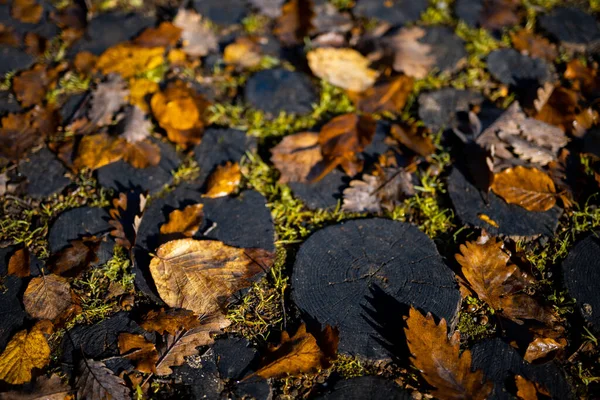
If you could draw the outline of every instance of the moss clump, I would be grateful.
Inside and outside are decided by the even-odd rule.
[[[421,20],[424,24],[431,25],[436,25],[445,24],[449,25],[454,23],[454,19],[452,14],[452,10],[453,0],[430,0],[430,5],[421,16]]]

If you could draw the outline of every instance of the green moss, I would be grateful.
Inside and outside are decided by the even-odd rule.
[[[372,366],[367,366],[357,358],[347,355],[338,355],[332,366],[332,370],[340,374],[342,377],[347,379],[360,376],[369,375],[376,373],[376,371]]]
[[[454,0],[429,0],[429,6],[421,16],[421,20],[424,24],[431,25],[437,25],[444,24],[449,25],[454,23],[454,18],[452,14]]]
[[[330,0],[328,1],[334,5],[334,6],[340,10],[346,10],[350,9],[355,6],[355,1],[353,0]]]
[[[251,35],[257,34],[263,32],[267,27],[269,22],[269,18],[261,14],[251,14],[242,20],[242,25],[245,32]]]
[[[461,333],[461,341],[463,344],[472,343],[484,338],[492,336],[496,330],[494,326],[489,322],[494,311],[482,301],[472,296],[468,296],[464,299],[461,311],[459,312],[458,321],[456,329]],[[467,311],[470,307],[477,311],[471,312]]]
[[[458,23],[456,30],[456,34],[466,42],[465,46],[468,53],[472,56],[483,58],[492,51],[501,47],[501,42],[492,37],[488,31],[482,28],[472,28],[462,21]]]
[[[47,103],[56,104],[62,98],[70,95],[87,91],[89,87],[91,80],[90,78],[76,73],[69,72],[59,80],[56,88],[47,91],[46,96]]]

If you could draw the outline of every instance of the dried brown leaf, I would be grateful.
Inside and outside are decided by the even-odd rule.
[[[49,377],[43,376],[36,379],[34,387],[30,390],[12,391],[0,394],[0,400],[65,400],[69,398],[70,387],[64,384],[59,376],[54,374]]]
[[[23,23],[37,24],[41,19],[43,12],[43,7],[34,0],[13,0],[11,10],[11,14],[12,18],[16,19]]]
[[[486,399],[493,389],[493,383],[485,380],[482,370],[471,372],[471,354],[468,349],[460,353],[460,333],[457,331],[448,339],[447,325],[445,320],[441,319],[440,323],[436,324],[430,312],[425,317],[417,310],[411,306],[406,324],[405,332],[412,362],[415,367],[420,370],[423,377],[429,384],[435,388],[432,394],[441,400],[452,399]]]
[[[170,22],[164,21],[156,28],[147,28],[137,37],[133,40],[133,44],[138,46],[151,48],[156,47],[167,47],[176,45],[180,38],[182,33],[182,29],[174,25]]]
[[[312,20],[314,16],[313,6],[313,0],[291,0],[282,6],[281,15],[277,18],[273,32],[284,45],[289,47],[303,43],[304,36],[307,36],[312,29]]]
[[[241,170],[239,164],[228,161],[223,165],[218,165],[208,178],[207,183],[207,192],[201,197],[214,198],[225,197],[237,190],[241,180]]]
[[[106,133],[101,133],[97,134],[84,136],[80,142],[78,147],[77,154],[73,162],[73,167],[79,170],[86,168],[95,170],[112,163],[120,160],[124,157],[125,140],[119,137],[110,135]]]
[[[30,253],[27,247],[16,250],[11,256],[8,263],[8,274],[22,278],[30,276]]]
[[[112,200],[113,206],[109,211],[111,218],[109,223],[114,229],[109,233],[114,237],[116,242],[127,249],[131,249],[135,243],[138,229],[144,212],[147,198],[145,195],[131,192],[118,194],[120,195]]]
[[[223,53],[223,60],[228,64],[243,68],[252,68],[258,66],[262,59],[262,54],[260,46],[256,41],[248,37],[238,37],[234,42],[226,46]]]
[[[510,33],[510,37],[514,47],[517,50],[532,57],[542,58],[550,62],[554,61],[558,55],[557,47],[547,39],[542,36],[536,34],[532,31],[524,28]]]
[[[536,360],[544,358],[545,359],[550,355],[563,349],[566,345],[563,338],[563,343],[551,338],[537,338],[528,345],[524,358],[527,361],[531,363]]]
[[[122,357],[135,362],[135,369],[140,372],[145,373],[156,373],[155,366],[158,361],[158,353],[153,343],[148,341],[143,335],[127,333],[124,333],[120,333],[118,337],[118,343],[119,351]]]
[[[151,332],[156,332],[162,335],[167,334],[174,336],[179,332],[192,329],[200,325],[200,322],[198,318],[192,311],[183,309],[162,309],[159,311],[151,310],[144,316],[139,324],[144,330]]]
[[[491,30],[498,30],[504,27],[519,24],[522,14],[519,9],[520,5],[520,1],[516,0],[488,0],[483,3],[484,7],[481,13],[479,20],[481,27]]]
[[[106,126],[111,124],[115,115],[121,108],[127,104],[127,98],[129,91],[126,86],[126,82],[118,75],[112,73],[105,82],[100,82],[92,94],[91,106],[88,112],[88,117],[90,125],[100,127]]]
[[[353,93],[349,94],[356,106],[358,110],[364,113],[378,113],[383,112],[400,113],[404,107],[412,91],[414,82],[413,78],[404,75],[400,75],[388,81],[379,82],[374,86],[359,94]]]
[[[198,231],[204,220],[203,204],[198,203],[198,204],[189,205],[182,210],[175,210],[170,213],[168,217],[168,221],[160,227],[160,233],[164,235],[175,234],[182,234],[187,237],[191,237]]]
[[[378,71],[368,68],[370,61],[355,50],[348,48],[318,48],[311,51],[307,54],[308,63],[311,70],[316,76],[336,86],[355,92],[362,92],[373,86],[378,75]]]
[[[201,57],[205,56],[209,53],[218,49],[218,40],[213,30],[207,22],[202,20],[202,16],[194,11],[180,8],[173,22],[174,25],[182,30],[181,36],[183,43],[183,51],[187,54],[193,57]]]
[[[122,122],[123,124],[121,135],[128,143],[137,143],[149,137],[152,127],[152,123],[147,119],[144,111],[136,105],[128,107]]]
[[[504,199],[507,203],[516,204],[530,211],[536,211],[540,212],[550,210],[556,203],[556,191],[554,183],[550,177],[545,173],[535,168],[528,168],[520,166],[516,166],[495,174],[491,188],[493,192]]]
[[[51,273],[46,275],[32,278],[27,287],[23,296],[23,303],[25,310],[29,316],[35,319],[42,319],[53,320],[58,317],[71,306],[71,288],[69,282],[64,278]]]
[[[543,387],[539,384],[528,380],[522,376],[516,374],[515,381],[517,389],[517,398],[523,400],[538,400],[539,398],[538,394],[545,396],[541,398],[544,398],[550,397],[549,392]]]
[[[107,368],[103,362],[97,361],[90,359],[83,359],[79,364],[79,375],[76,380],[75,385],[77,388],[77,398],[96,400],[103,400],[107,399],[116,400],[130,400],[130,391],[125,384],[123,379],[115,375],[112,371]]]
[[[97,262],[97,254],[100,244],[100,240],[94,237],[71,241],[69,246],[52,255],[49,261],[50,268],[53,273],[62,276],[77,276],[86,269],[93,262]]]
[[[271,149],[271,161],[280,173],[279,183],[300,182],[307,182],[309,173],[314,166],[322,160],[321,150],[319,144],[319,134],[312,132],[302,132],[284,137],[281,142]]]
[[[384,209],[390,211],[404,199],[415,194],[411,174],[402,168],[386,168],[380,170],[377,176],[365,174],[361,180],[351,180],[350,187],[343,190],[343,209],[350,212],[380,212]]]
[[[393,69],[398,72],[401,72],[408,76],[419,79],[426,77],[435,65],[436,61],[435,55],[432,54],[432,49],[430,45],[422,43],[418,40],[425,36],[425,30],[420,27],[412,27],[408,28],[403,28],[391,38],[389,42],[394,55]]]
[[[426,135],[426,128],[415,126],[414,124],[409,126],[394,124],[391,128],[390,133],[392,137],[398,141],[398,142],[422,157],[427,157],[435,152],[435,146],[432,141],[430,136]]]

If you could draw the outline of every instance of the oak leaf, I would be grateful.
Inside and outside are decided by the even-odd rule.
[[[135,362],[135,369],[140,372],[145,373],[156,373],[155,366],[158,360],[158,353],[154,344],[146,339],[143,335],[127,333],[124,333],[120,333],[118,337],[118,343],[119,351],[122,357]]]
[[[349,92],[349,97],[353,100],[358,110],[364,113],[378,113],[383,112],[400,113],[404,107],[412,91],[414,83],[413,78],[404,75],[400,75],[387,81],[378,82],[372,87],[361,93]]]
[[[493,192],[502,198],[508,203],[512,204],[516,204],[530,211],[536,211],[540,212],[550,210],[556,203],[556,191],[554,183],[550,177],[545,173],[535,168],[528,168],[521,166],[516,166],[495,174],[491,188]]]
[[[40,369],[45,367],[50,361],[50,348],[44,333],[45,325],[38,322],[30,331],[24,330],[18,332],[13,336],[0,356],[0,379],[12,385],[17,385],[29,382],[32,378],[32,370],[35,368]]]
[[[182,29],[174,25],[170,22],[164,21],[156,28],[147,28],[137,37],[133,40],[133,44],[143,47],[153,48],[154,47],[167,47],[176,45],[182,33]]]
[[[126,82],[118,75],[113,74],[109,76],[107,80],[98,84],[96,88],[92,93],[92,97],[90,102],[91,106],[88,112],[89,123],[94,126],[101,127],[106,126],[111,124],[116,113],[127,103],[126,99],[129,94],[129,91],[126,86]]]
[[[182,48],[185,53],[193,57],[202,57],[218,49],[218,38],[208,22],[202,20],[202,16],[194,11],[180,8],[173,21],[174,25],[182,30],[181,37],[183,44]]]
[[[73,162],[73,167],[79,170],[85,168],[95,170],[120,160],[124,157],[125,140],[107,133],[100,133],[92,135],[85,135],[80,141],[76,156]]]
[[[152,123],[147,119],[144,111],[140,108],[136,106],[129,106],[125,112],[125,116],[121,122],[122,126],[120,136],[125,139],[128,143],[135,144],[143,141],[149,137],[152,129]],[[144,142],[148,145],[152,144],[149,142]],[[160,155],[160,149],[158,149],[158,155]],[[154,165],[151,161],[149,164]]]
[[[280,16],[276,20],[273,32],[284,45],[289,47],[303,43],[304,37],[308,35],[313,26],[311,21],[314,16],[313,4],[313,0],[292,0],[283,5]]]
[[[142,320],[139,324],[143,329],[149,332],[156,332],[162,335],[167,334],[174,335],[178,332],[194,328],[200,325],[200,322],[198,318],[192,311],[183,309],[162,309],[159,311],[152,310],[143,316]]]
[[[54,274],[48,274],[46,275],[32,278],[27,287],[23,296],[23,305],[28,315],[35,319],[44,319],[53,320],[59,316],[71,306],[71,289],[70,285],[66,279]]]
[[[493,389],[493,383],[484,379],[482,370],[471,372],[471,354],[468,349],[460,353],[460,334],[457,330],[448,338],[447,324],[444,318],[437,325],[430,312],[425,316],[411,306],[406,324],[405,332],[412,363],[421,373],[424,379],[435,388],[432,394],[441,400],[450,399],[486,399]]]
[[[43,11],[43,7],[34,0],[15,0],[12,2],[11,13],[12,18],[16,19],[23,23],[37,24],[41,19]]]
[[[208,178],[207,183],[207,192],[201,197],[212,198],[224,197],[234,192],[238,187],[241,181],[242,174],[239,164],[228,161],[223,165],[218,165]]]
[[[123,400],[130,400],[130,391],[125,384],[123,379],[115,375],[112,371],[107,368],[103,362],[87,359],[83,359],[79,364],[79,375],[76,380],[75,385],[77,388],[77,398],[86,399],[100,399]]]
[[[8,263],[8,274],[22,278],[30,276],[30,253],[27,247],[16,250],[11,256]]]
[[[435,65],[436,61],[435,55],[432,54],[432,49],[430,45],[418,41],[425,36],[426,32],[422,27],[411,27],[409,28],[401,28],[398,33],[391,37],[389,42],[394,55],[393,69],[398,72],[401,72],[411,77],[419,79],[426,77]]]
[[[98,57],[96,64],[96,68],[106,75],[113,73],[119,74],[124,78],[130,78],[160,66],[165,62],[164,53],[164,48],[160,47],[147,48],[127,43],[122,43],[108,49]]]
[[[307,54],[309,66],[314,75],[336,86],[355,92],[362,92],[373,86],[378,75],[378,72],[369,68],[370,61],[355,50],[348,48],[318,48],[311,51]]]
[[[174,210],[169,214],[167,222],[160,227],[160,233],[164,235],[175,234],[182,234],[187,237],[191,237],[198,231],[204,220],[203,204],[200,203],[196,204],[190,205],[181,210]]]
[[[206,315],[217,311],[226,304],[229,298],[237,291],[252,284],[250,279],[261,271],[269,269],[274,261],[274,254],[265,250],[256,248],[245,249],[229,246],[219,241],[209,240],[180,239],[168,242],[160,246],[150,263],[150,270],[160,297],[171,307],[185,308],[193,311],[198,315]]]
[[[31,390],[13,391],[2,393],[0,395],[0,400],[65,400],[69,398],[70,387],[64,384],[59,376],[54,374],[49,377],[43,376],[38,377],[35,381],[35,384]]]
[[[533,319],[551,325],[556,321],[556,317],[552,311],[539,304],[535,299],[523,292],[528,283],[523,280],[521,272],[515,264],[509,264],[510,257],[503,249],[503,242],[493,238],[482,237],[478,242],[468,242],[460,246],[460,253],[454,256],[462,268],[462,272],[472,290],[477,293],[478,297],[492,308],[508,318],[519,324],[523,323],[520,319]]]
[[[280,344],[268,348],[261,367],[255,372],[244,379],[248,379],[253,376],[259,376],[266,379],[273,378],[279,378],[313,372],[322,369],[328,368],[335,356],[339,339],[339,334],[337,329],[330,326],[326,327],[324,332],[321,336],[321,343],[319,343],[316,337],[306,331],[306,325],[302,324],[291,338],[286,330],[282,332]]]
[[[271,149],[271,161],[280,173],[279,183],[300,182],[307,182],[310,171],[314,166],[322,160],[321,149],[319,143],[319,134],[312,132],[302,132],[284,137],[282,141]]]
[[[12,84],[13,89],[17,98],[23,107],[29,107],[36,104],[41,104],[45,98],[48,89],[55,83],[58,76],[65,66],[60,64],[55,68],[49,68],[45,65],[37,64],[30,69],[23,71],[14,77]]]

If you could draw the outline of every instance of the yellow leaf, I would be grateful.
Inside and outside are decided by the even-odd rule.
[[[149,112],[149,107],[146,98],[147,95],[155,93],[159,90],[159,86],[156,82],[143,78],[133,79],[129,81],[130,84],[129,103],[137,106],[145,112]]]
[[[215,198],[224,197],[234,192],[237,188],[241,180],[241,171],[238,163],[227,162],[225,165],[219,165],[207,180],[207,192],[202,197]]]
[[[368,68],[370,61],[355,50],[347,48],[318,48],[311,51],[307,54],[310,69],[318,77],[336,86],[355,92],[361,92],[372,87],[379,73],[375,70]]]
[[[133,45],[128,43],[121,43],[106,50],[97,60],[96,67],[105,74],[116,73],[120,74],[124,78],[129,78],[149,70],[156,68],[165,62],[164,55],[164,48],[158,47],[147,48]]]
[[[180,233],[188,237],[192,237],[197,232],[203,221],[204,215],[203,208],[203,204],[198,203],[186,207],[182,210],[175,210],[170,213],[167,222],[160,227],[160,233],[166,235]]]
[[[556,191],[554,183],[548,175],[537,169],[518,166],[517,167],[509,168],[499,173],[495,174],[493,183],[491,187],[492,191],[504,199],[507,203],[516,204],[530,211],[546,211],[552,208],[556,203]]]
[[[0,379],[10,384],[17,385],[29,382],[32,377],[32,370],[36,368],[40,369],[45,367],[50,361],[50,349],[46,337],[36,324],[29,333],[25,330],[20,331],[14,335],[0,356]]]

